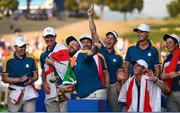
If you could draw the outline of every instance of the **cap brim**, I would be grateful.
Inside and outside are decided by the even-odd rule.
[[[136,32],[140,29],[134,28],[133,31]]]
[[[130,62],[134,65],[138,62],[135,61]]]
[[[85,37],[84,37],[79,40],[82,42],[82,40],[87,39],[91,41],[92,41],[92,39]]]
[[[78,43],[77,39],[75,37],[71,36],[66,39],[66,43],[68,46],[70,42],[74,40],[75,41]]]
[[[46,34],[48,35],[45,35],[42,37],[51,36],[55,37],[57,35],[51,34]]]
[[[112,34],[116,40],[117,38],[113,32],[107,32],[106,35],[107,36],[110,34]]]
[[[16,46],[21,47],[25,45],[30,45],[28,43],[24,43],[24,44],[17,45],[13,45]]]
[[[173,40],[178,42],[178,40],[170,35],[166,34],[163,36],[163,40],[165,41],[169,38],[172,38]]]

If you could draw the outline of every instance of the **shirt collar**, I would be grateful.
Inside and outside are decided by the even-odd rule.
[[[148,43],[149,43],[147,48],[145,49],[144,50],[144,51],[149,49],[152,48],[152,44],[150,40],[148,38]],[[140,49],[141,50],[142,50],[139,46],[139,42],[140,44],[139,40],[136,45],[136,47]]]
[[[105,50],[105,51],[111,54],[115,54],[115,50],[113,49],[110,53],[107,49],[106,47]]]
[[[57,43],[55,43],[53,47],[52,47],[49,51],[47,46],[46,48],[46,52],[52,52],[54,49]]]
[[[23,57],[22,55],[22,58],[19,58],[16,54],[16,52],[14,52],[14,58],[17,59],[24,59],[26,57],[26,53]]]

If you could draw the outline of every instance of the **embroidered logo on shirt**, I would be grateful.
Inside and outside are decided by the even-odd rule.
[[[113,59],[113,62],[117,62],[117,60],[115,59]]]
[[[150,52],[148,54],[149,57],[152,56]]]
[[[29,64],[26,64],[26,68],[29,68],[30,67]]]

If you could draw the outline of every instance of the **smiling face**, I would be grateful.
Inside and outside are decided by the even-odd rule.
[[[111,49],[114,48],[115,43],[116,45],[117,40],[114,36],[113,34],[108,34],[105,39],[105,44],[107,49]]]
[[[69,56],[72,57],[80,48],[80,46],[77,41],[73,40],[74,41],[69,42],[68,50],[69,52]]]
[[[46,43],[48,47],[53,47],[55,45],[56,41],[55,42],[56,36],[50,35],[46,35],[48,36],[43,37],[45,41],[45,43]]]
[[[139,42],[142,42],[148,39],[149,35],[149,32],[138,30],[137,33],[138,39],[139,37]]]
[[[24,56],[26,53],[26,44],[22,45],[24,46],[18,47],[16,44],[14,47],[17,55],[20,57]]]
[[[134,75],[142,75],[144,71],[145,68],[137,63],[135,63],[134,66]]]
[[[178,47],[178,43],[174,43],[176,42],[171,38],[168,38],[166,41],[166,47],[168,50],[168,51],[172,52],[174,50]]]
[[[83,50],[90,50],[92,46],[92,41],[88,39],[84,39],[81,41],[83,48]]]

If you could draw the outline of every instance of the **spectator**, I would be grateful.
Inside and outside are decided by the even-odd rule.
[[[38,95],[35,89],[34,88],[34,84],[33,84],[38,78],[37,65],[36,60],[34,56],[28,53],[26,53],[26,48],[27,44],[24,39],[23,37],[19,37],[19,36],[15,38],[14,46],[15,50],[14,54],[12,54],[6,57],[6,58],[3,62],[3,67],[2,71],[3,75],[2,77],[4,82],[7,83],[9,83],[9,88],[8,107],[8,111],[11,112],[19,112],[20,109],[23,105],[23,111],[26,112],[35,112],[35,97],[36,99]]]

